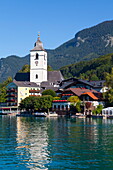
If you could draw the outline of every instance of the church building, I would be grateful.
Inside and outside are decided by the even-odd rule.
[[[7,99],[7,105],[10,106],[14,107],[19,106],[19,103],[25,98],[29,96],[40,96],[42,92],[43,91],[47,89],[51,89],[55,91],[58,89],[60,83],[63,79],[63,77],[60,71],[47,71],[47,53],[43,46],[43,44],[40,39],[40,37],[38,34],[38,38],[32,50],[30,50],[30,73],[19,73],[21,72],[16,73],[16,74],[12,83],[8,84],[7,89],[7,94],[8,92]]]
[[[42,42],[40,41],[40,37],[38,37],[38,39],[36,43],[35,42],[35,46],[30,52],[30,82],[34,82],[40,85],[42,83],[40,82],[47,81],[47,52],[44,50]]]

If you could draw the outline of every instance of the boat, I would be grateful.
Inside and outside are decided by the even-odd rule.
[[[26,112],[22,112],[18,114],[16,114],[16,116],[21,117],[46,117],[47,115],[47,113],[43,112],[37,112],[30,114]]]
[[[49,112],[49,114],[47,114],[47,117],[58,117],[58,114],[55,112]]]
[[[45,112],[36,112],[32,115],[35,117],[46,117],[47,115],[47,113]]]

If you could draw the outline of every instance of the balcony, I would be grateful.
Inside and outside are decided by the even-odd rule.
[[[17,89],[8,89],[7,92],[17,92]]]
[[[29,93],[39,93],[41,91],[39,90],[29,90]]]
[[[17,100],[15,99],[10,99],[5,102],[15,102],[16,104]]]
[[[17,94],[7,94],[6,98],[7,97],[17,97]]]
[[[62,94],[62,96],[73,96],[73,94]]]

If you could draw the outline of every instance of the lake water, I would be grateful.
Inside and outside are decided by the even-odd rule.
[[[113,120],[91,119],[85,119],[79,118],[75,119],[65,118],[26,118],[10,116],[1,116],[0,119],[0,169],[7,170],[18,170],[23,169],[21,170],[27,169],[36,170],[40,169],[49,170],[58,170],[91,169],[113,169]]]

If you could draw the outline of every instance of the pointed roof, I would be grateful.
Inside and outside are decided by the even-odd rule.
[[[70,91],[74,93],[75,95],[80,96],[85,93],[88,92],[93,92],[91,93],[95,92],[96,94],[97,91],[93,89],[92,90],[88,89],[80,88],[70,88],[66,89],[63,93],[68,92],[66,91]]]
[[[45,51],[43,47],[43,44],[40,40],[40,35],[38,35],[38,38],[35,44],[33,49],[30,51]]]

